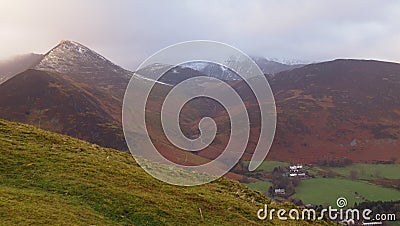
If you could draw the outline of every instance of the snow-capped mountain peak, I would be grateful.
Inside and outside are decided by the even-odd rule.
[[[56,72],[66,74],[92,74],[98,72],[109,74],[129,74],[127,71],[116,65],[99,54],[93,51],[87,47],[77,42],[66,40],[64,40],[45,54],[43,59],[41,60],[39,64],[34,67],[34,69],[46,71]]]

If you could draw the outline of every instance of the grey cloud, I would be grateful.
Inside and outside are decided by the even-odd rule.
[[[40,0],[36,1],[0,1],[0,58],[24,52],[36,52],[43,53],[63,39],[72,39],[90,47],[116,63],[133,70],[143,60],[159,49],[178,42],[196,39],[208,39],[229,43],[249,54],[286,59],[298,59],[306,62],[325,60],[336,58],[369,58],[400,62],[400,45],[398,41],[400,37],[400,2],[396,1],[288,1],[180,1],[176,0],[168,1],[125,1],[121,0],[113,1],[79,0],[63,1]]]

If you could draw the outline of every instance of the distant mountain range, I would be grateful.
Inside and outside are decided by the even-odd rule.
[[[242,79],[238,74],[230,69],[225,67],[224,66],[209,62],[193,61],[195,62],[187,62],[183,64],[174,66],[171,70],[164,74],[164,75],[159,81],[170,84],[174,85],[186,79],[191,77],[202,76],[207,76],[217,78],[226,81],[237,81]],[[304,64],[285,64],[273,61],[267,60],[266,58],[256,57],[252,57],[255,63],[259,66],[261,70],[268,78],[273,77],[278,73],[284,71],[290,70],[304,66]],[[142,75],[145,79],[147,73],[147,78],[153,77],[149,74],[162,72],[171,67],[171,65],[164,65],[160,63],[156,63],[140,69],[137,73]]]
[[[280,72],[286,71],[294,69],[299,68],[306,65],[307,64],[287,64],[274,61],[261,57],[251,57],[260,68],[263,72],[265,74],[270,76],[274,76],[276,74]]]
[[[289,65],[254,57],[254,59],[269,80],[275,96],[278,114],[278,125],[275,140],[268,158],[296,162],[312,162],[328,158],[347,158],[361,162],[375,161],[400,160],[399,144],[400,128],[400,65],[395,63],[360,60],[338,60],[305,65]],[[126,86],[132,77],[137,82],[149,82],[146,73],[154,73],[167,65],[160,64],[151,66],[135,73],[123,69],[81,44],[71,41],[63,41],[44,55],[31,55],[0,65],[0,118],[31,124],[38,127],[80,138],[106,147],[127,150],[121,127],[121,107]],[[231,72],[217,65],[207,64],[187,64],[176,67],[168,72],[160,79],[157,88],[149,98],[148,111],[150,122],[149,128],[153,131],[153,137],[162,148],[166,155],[174,156],[179,153],[160,132],[159,112],[163,98],[174,85],[187,78],[198,76],[212,76],[225,80],[240,93],[245,102],[250,114],[252,126],[251,139],[244,159],[248,159],[258,139],[259,129],[259,116],[257,103],[246,85]],[[223,108],[215,102],[199,99],[188,105],[182,113],[182,122],[184,133],[190,136],[198,135],[198,118],[205,116],[213,117],[222,128],[222,135],[216,138],[215,147],[223,147],[226,143],[225,132],[230,128],[227,122],[227,115]],[[205,161],[218,155],[217,151],[209,149],[191,156],[192,163]],[[187,161],[185,157],[178,157]]]
[[[223,66],[212,63],[206,62],[189,62],[180,66],[187,67],[200,72],[205,75],[218,78],[227,81],[237,80],[241,80],[240,76],[231,70]],[[260,57],[252,57],[252,58],[266,76],[271,77],[275,76],[279,72],[290,70],[304,66],[304,64],[286,64],[273,61]]]

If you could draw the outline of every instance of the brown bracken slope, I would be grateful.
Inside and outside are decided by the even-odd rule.
[[[400,64],[367,60],[335,60],[335,61],[313,64],[294,70],[280,73],[270,82],[275,95],[278,112],[278,122],[276,139],[268,158],[297,162],[311,162],[331,158],[348,158],[358,162],[387,161],[400,160],[399,138],[400,134]]]

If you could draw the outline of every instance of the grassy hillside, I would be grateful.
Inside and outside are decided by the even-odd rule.
[[[327,222],[273,221],[261,221],[256,218],[256,211],[266,203],[272,208],[292,208],[289,204],[270,203],[270,200],[258,193],[250,190],[239,183],[223,179],[202,186],[192,187],[180,187],[168,185],[157,180],[148,175],[137,165],[129,154],[108,149],[72,138],[37,129],[31,126],[3,121],[0,122],[0,225],[42,224],[61,225],[181,225],[195,225],[199,224],[214,225],[232,225],[283,224],[299,225],[320,223],[325,224]]]
[[[254,182],[247,184],[247,187],[251,188],[250,189],[258,191],[264,194],[266,194],[271,186],[273,185],[272,182],[266,181],[256,181],[258,182]]]

